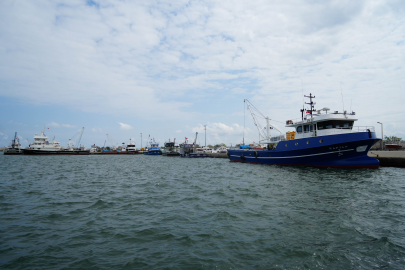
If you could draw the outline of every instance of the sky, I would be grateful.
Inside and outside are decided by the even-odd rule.
[[[149,136],[160,143],[176,138],[176,142],[193,141],[198,131],[197,143],[234,145],[242,142],[251,143],[258,141],[259,136],[250,114],[246,109],[244,99],[248,99],[262,114],[270,117],[272,124],[283,132],[292,131],[284,126],[286,120],[300,118],[304,95],[315,94],[316,110],[327,106],[333,111],[355,111],[358,118],[355,126],[374,126],[378,137],[381,137],[381,121],[384,135],[405,138],[405,71],[405,0],[332,1],[322,0],[295,1],[249,0],[196,1],[54,0],[1,0],[0,5],[0,147],[8,145],[16,131],[24,147],[33,141],[34,134],[46,129],[46,135],[67,145],[69,138],[76,138],[79,130],[85,127],[80,143],[88,147],[94,143],[100,146],[125,143],[132,139],[138,147],[146,145]]]

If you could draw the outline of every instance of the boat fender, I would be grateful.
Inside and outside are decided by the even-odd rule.
[[[227,151],[227,156],[230,157],[230,153],[228,152]]]
[[[256,159],[257,157],[258,159],[258,155],[259,156],[257,151],[253,151],[255,152],[253,153]]]
[[[367,129],[369,136],[369,138],[372,138],[372,135],[370,129]]]
[[[240,157],[242,161],[245,161],[245,157],[246,156],[242,155]]]

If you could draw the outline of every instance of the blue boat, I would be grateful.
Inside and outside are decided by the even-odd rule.
[[[375,169],[379,167],[379,160],[367,156],[369,149],[377,142],[381,140],[376,137],[375,127],[356,127],[352,124],[358,120],[354,112],[346,112],[340,113],[337,111],[328,114],[329,108],[324,108],[321,110],[315,110],[313,100],[314,96],[311,94],[307,96],[310,100],[309,104],[311,108],[308,110],[301,109],[302,118],[296,121],[290,120],[286,121],[286,127],[295,129],[291,132],[287,132],[286,137],[280,132],[279,136],[271,136],[271,131],[277,129],[269,123],[270,119],[262,115],[267,121],[267,125],[264,130],[258,124],[256,120],[250,103],[246,100],[247,106],[251,112],[256,125],[259,130],[261,142],[267,146],[264,150],[252,149],[232,149],[228,150],[229,160],[234,161],[248,163],[273,164],[282,165],[324,167],[351,168],[371,168]]]
[[[147,151],[144,152],[144,155],[162,155],[162,151],[160,147],[159,148],[159,143],[156,143],[154,139],[150,139],[150,135],[149,138],[149,148],[148,146]]]

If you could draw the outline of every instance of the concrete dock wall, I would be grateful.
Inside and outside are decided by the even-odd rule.
[[[368,156],[376,158],[380,161],[380,166],[385,167],[398,167],[405,168],[405,151],[379,151],[373,150],[368,152]]]

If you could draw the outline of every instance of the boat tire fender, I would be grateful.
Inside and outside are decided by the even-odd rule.
[[[227,151],[227,156],[230,157],[230,153],[228,152]]]
[[[256,159],[257,158],[258,158],[259,155],[257,151],[253,151],[255,152],[253,153]]]
[[[242,154],[240,157],[242,161],[245,161],[245,156]]]
[[[372,138],[372,135],[370,129],[367,129],[369,136],[369,138]]]

